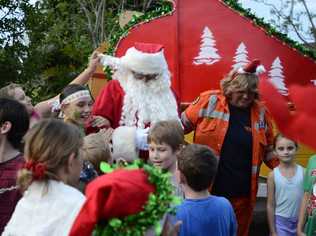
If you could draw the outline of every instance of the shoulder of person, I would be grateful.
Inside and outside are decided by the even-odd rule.
[[[208,97],[214,95],[221,95],[221,91],[219,90],[209,90],[205,91],[201,93],[200,92],[200,97]]]
[[[269,172],[267,178],[269,179],[273,179],[274,177],[274,173],[278,167],[274,167],[276,168],[273,168],[273,170]]]
[[[50,182],[58,193],[59,193],[60,196],[67,196],[61,200],[67,204],[74,205],[80,204],[80,203],[85,201],[85,197],[80,191],[73,187],[63,183],[64,182],[56,181],[50,181]]]
[[[200,94],[199,96],[195,98],[195,100],[190,104],[194,105],[198,104],[203,103],[203,104],[209,101],[209,98],[212,96],[216,96],[215,102],[216,101],[218,96],[220,96],[220,94],[221,94],[219,90],[207,90],[209,91],[205,91],[201,93]]]

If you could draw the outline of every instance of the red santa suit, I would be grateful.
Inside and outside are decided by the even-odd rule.
[[[107,84],[102,90],[95,102],[93,107],[93,111],[92,111],[94,115],[99,115],[109,120],[112,128],[116,128],[119,126],[122,110],[124,96],[125,94],[118,80],[112,80],[107,83]]]
[[[120,58],[116,58],[104,55],[101,61],[104,65],[113,67],[116,71],[113,76],[113,80],[109,81],[96,99],[93,109],[93,114],[103,116],[109,120],[112,128],[124,125],[127,126],[134,126],[142,128],[147,127],[150,123],[154,123],[161,120],[179,119],[177,99],[171,88],[170,74],[163,52],[162,46],[154,44],[135,43],[134,47],[129,48],[124,56]],[[140,76],[153,75],[149,82],[143,79],[136,79]]]

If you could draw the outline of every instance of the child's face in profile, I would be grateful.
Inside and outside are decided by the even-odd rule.
[[[167,144],[163,143],[161,144],[157,144],[153,142],[152,141],[149,145],[149,159],[151,163],[155,166],[164,170],[167,170],[171,172],[175,171],[176,165],[176,152],[172,150],[171,146]]]
[[[80,173],[83,167],[83,153],[82,148],[80,148],[77,155],[72,157],[71,158],[68,164],[68,179],[67,184],[72,185],[70,186],[78,187],[79,185],[79,181]]]
[[[13,92],[14,98],[15,99],[19,102],[25,106],[29,114],[30,115],[31,115],[34,109],[32,103],[31,104],[31,99],[27,96],[26,95],[24,91],[21,87],[16,87]]]
[[[297,153],[297,148],[294,142],[284,137],[279,137],[275,145],[275,153],[278,157],[281,162],[283,162],[287,163],[292,162],[295,157],[296,151]]]

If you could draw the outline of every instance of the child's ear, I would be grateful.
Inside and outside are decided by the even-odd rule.
[[[6,121],[1,125],[0,130],[1,134],[6,134],[10,131],[12,127],[12,123],[10,121]]]
[[[178,170],[179,171],[180,183],[181,184],[187,184],[187,182],[186,178],[182,172]]]
[[[73,164],[76,157],[75,153],[71,153],[68,159],[67,166],[67,171],[68,173],[70,169],[73,168]]]

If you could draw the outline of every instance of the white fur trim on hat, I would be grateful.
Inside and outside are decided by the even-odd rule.
[[[145,53],[138,50],[134,47],[130,47],[132,48],[129,48],[124,56],[120,58],[121,63],[127,68],[136,72],[144,74],[160,74],[169,69],[162,49],[156,53]]]
[[[113,152],[112,154],[113,160],[117,160],[121,158],[128,162],[131,162],[138,158],[138,151],[136,147],[136,127],[120,126],[113,131],[112,138],[112,144]]]
[[[112,56],[101,54],[101,59],[100,61],[101,63],[104,67],[109,66],[115,69],[118,69],[120,65],[120,59]]]

